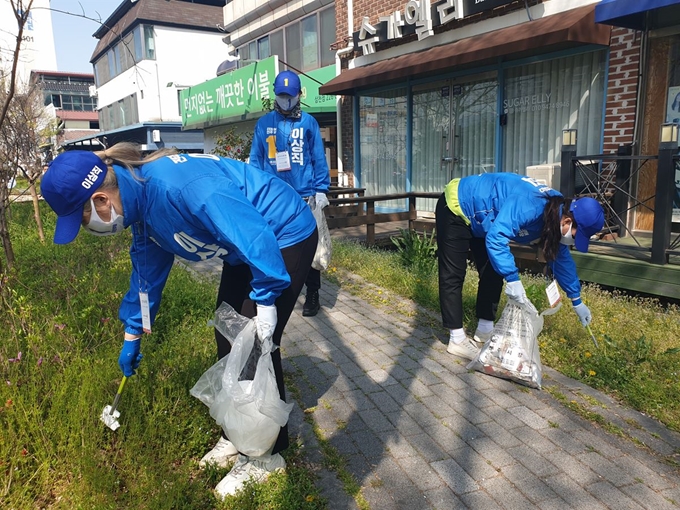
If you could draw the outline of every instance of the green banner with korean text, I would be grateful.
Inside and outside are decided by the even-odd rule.
[[[263,111],[263,99],[274,99],[273,84],[280,65],[277,56],[273,56],[180,91],[180,101],[183,129],[199,129],[258,117]],[[336,107],[335,96],[319,95],[318,90],[320,86],[335,77],[335,65],[300,74],[302,89],[302,109],[309,113],[334,112]]]
[[[336,95],[319,95],[319,87],[334,78],[336,75],[335,65],[331,65],[308,72],[300,75],[302,89],[301,104],[302,110],[308,113],[334,112],[336,109]]]
[[[273,99],[273,82],[278,70],[277,57],[270,57],[225,74],[216,78],[185,89],[180,92],[180,101],[182,109],[182,127],[186,130],[218,125],[224,120],[231,119],[247,118],[249,114],[263,111],[262,99]]]

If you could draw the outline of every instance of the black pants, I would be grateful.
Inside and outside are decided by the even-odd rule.
[[[471,229],[462,218],[455,215],[447,206],[443,193],[436,205],[436,237],[438,249],[439,284],[439,294],[443,325],[447,329],[463,329],[463,311],[462,292],[467,266],[468,252],[472,251],[473,259],[479,274],[479,283],[476,306],[477,319],[495,320],[497,310],[504,279],[495,272],[489,260],[484,238],[474,238]]]
[[[319,291],[321,284],[320,270],[315,269],[310,267],[305,283],[307,293],[313,292],[315,291]]]
[[[275,345],[280,346],[283,331],[292,312],[305,281],[315,253],[319,235],[316,231],[304,241],[280,251],[291,279],[291,285],[285,289],[275,302],[277,310],[277,324],[272,339]],[[225,301],[245,317],[254,317],[256,313],[256,304],[250,298],[252,274],[249,266],[245,264],[234,266],[224,263],[217,299],[217,307]],[[271,355],[280,398],[286,401],[280,349],[276,349]],[[289,446],[288,430],[286,424],[281,429],[271,454],[280,452]],[[231,343],[215,329],[215,334],[219,360],[231,351]]]

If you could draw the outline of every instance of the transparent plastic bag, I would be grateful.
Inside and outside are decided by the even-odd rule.
[[[231,352],[208,369],[199,379],[189,393],[200,400],[209,407],[210,414],[222,428],[229,439],[241,453],[250,456],[262,456],[270,450],[277,438],[281,427],[286,424],[293,404],[284,402],[280,398],[270,354],[274,347],[271,339],[264,343],[257,339],[254,321],[242,316],[226,303],[222,303],[216,312],[214,325],[232,344]],[[254,371],[248,368],[254,366]]]
[[[323,208],[317,206],[316,200],[312,199],[309,204],[317,224],[318,234],[318,244],[312,264],[312,268],[322,271],[326,270],[329,266],[332,252],[332,243]]]
[[[520,304],[513,300],[509,300],[493,330],[491,337],[481,349],[476,358],[469,363],[467,368],[475,370],[498,377],[511,380],[527,386],[540,389],[542,380],[542,368],[537,338],[543,327],[545,315],[551,315],[558,311],[561,304],[554,308],[548,309],[540,314],[532,304]]]

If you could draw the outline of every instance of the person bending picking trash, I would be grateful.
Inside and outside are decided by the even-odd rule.
[[[439,294],[443,325],[451,331],[447,352],[472,360],[491,335],[504,279],[506,283],[505,293],[520,304],[528,302],[509,244],[512,241],[525,244],[538,240],[544,255],[557,281],[572,303],[575,312],[584,326],[589,325],[592,319],[590,310],[580,299],[581,286],[569,248],[572,244],[580,252],[587,252],[590,237],[602,229],[604,222],[604,215],[601,205],[594,199],[587,197],[575,199],[564,198],[559,192],[530,178],[508,173],[490,173],[451,180],[436,205],[436,223],[439,276]],[[467,336],[463,327],[462,289],[467,267],[467,257],[470,249],[479,275],[479,281],[476,305],[477,327],[472,339]]]
[[[295,189],[302,198],[312,206],[311,199],[321,208],[326,208],[329,204],[326,194],[330,184],[330,174],[325,155],[324,144],[317,121],[310,115],[300,109],[301,84],[298,75],[286,69],[277,75],[274,82],[275,103],[273,111],[260,118],[256,124],[249,162],[253,165],[282,179]],[[321,283],[320,270],[311,268],[306,281],[306,298],[303,307],[303,316],[316,316],[320,308],[319,293]]]
[[[316,224],[310,209],[285,182],[244,163],[208,154],[179,154],[169,150],[158,151],[144,158],[136,144],[120,143],[101,152],[70,151],[57,156],[43,177],[41,189],[44,198],[57,215],[54,243],[65,244],[74,240],[81,226],[94,235],[111,235],[133,226],[133,240],[130,252],[132,271],[129,289],[120,305],[119,316],[125,327],[125,336],[118,363],[126,377],[134,375],[142,357],[140,347],[142,333],[150,330],[160,304],[162,291],[176,255],[188,260],[197,261],[218,257],[224,261],[216,305],[226,302],[243,315],[254,318],[259,339],[271,339],[276,346],[280,345],[282,334],[303,285],[317,246]],[[288,446],[287,426],[283,426],[270,454],[251,458],[241,455],[225,435],[201,461],[202,466],[211,461],[223,467],[236,460],[229,474],[220,481],[215,490],[220,497],[237,492],[247,479],[264,480],[271,472],[285,469],[285,461],[279,453]],[[280,399],[286,401],[280,351],[275,349],[272,358]],[[229,341],[216,331],[218,358],[228,355],[231,347]]]

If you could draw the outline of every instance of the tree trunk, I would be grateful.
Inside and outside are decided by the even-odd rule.
[[[8,223],[9,199],[9,190],[5,187],[4,189],[0,189],[0,238],[2,241],[2,245],[4,250],[6,262],[6,271],[11,270],[15,260],[9,232]]]
[[[39,198],[36,189],[35,184],[32,181],[29,188],[33,200],[34,212],[34,217],[37,225],[39,238],[43,245],[45,241],[44,230],[40,214],[39,205]]]

